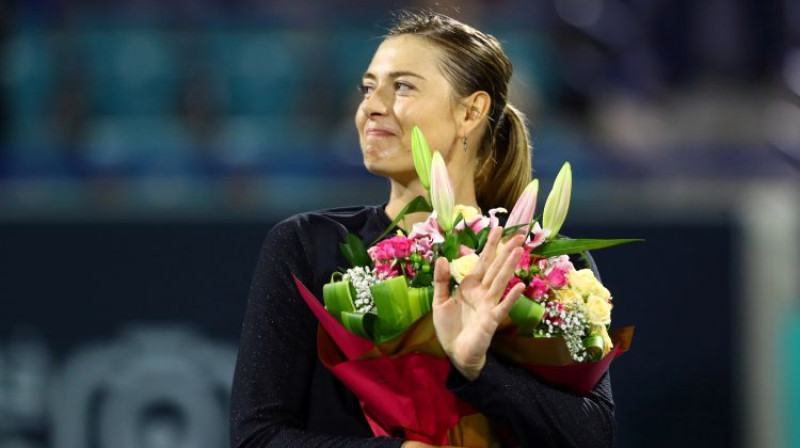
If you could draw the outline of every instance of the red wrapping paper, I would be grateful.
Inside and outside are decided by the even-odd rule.
[[[602,376],[610,367],[611,362],[618,356],[627,351],[630,345],[634,327],[630,326],[611,331],[610,336],[615,345],[600,361],[589,363],[574,363],[562,338],[544,338],[522,337],[507,333],[496,335],[492,343],[492,350],[502,357],[518,365],[538,378],[554,386],[577,394],[584,395],[588,394]]]
[[[412,351],[393,356],[383,354],[380,347],[371,341],[348,332],[324,307],[304,285],[295,277],[297,288],[306,303],[320,322],[318,334],[318,353],[323,364],[355,394],[375,435],[399,437],[437,445],[450,445],[456,443],[471,447],[487,447],[495,445],[487,420],[467,404],[458,400],[445,386],[451,364],[437,344],[403,341],[407,349]],[[415,323],[409,330],[435,342],[430,316]],[[421,354],[417,349],[428,351]]]

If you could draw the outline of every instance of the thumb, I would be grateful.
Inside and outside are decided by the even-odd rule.
[[[449,284],[450,280],[449,263],[445,257],[440,257],[435,261],[434,272],[434,279],[433,284],[434,288],[433,301],[433,306],[441,305],[450,298]]]

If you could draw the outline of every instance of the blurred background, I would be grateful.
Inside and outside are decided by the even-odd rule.
[[[227,447],[227,399],[249,284],[263,237],[274,223],[298,211],[386,201],[389,185],[363,170],[352,116],[359,98],[355,88],[395,10],[410,6],[432,7],[498,36],[516,68],[512,101],[529,115],[534,142],[534,169],[546,192],[563,160],[572,161],[576,188],[565,233],[585,237],[640,237],[648,242],[596,252],[603,279],[615,295],[615,323],[638,326],[632,349],[611,366],[617,413],[617,447],[800,447],[800,191],[800,2],[793,0],[517,0],[437,2],[146,0],[0,1],[0,442],[0,448]]]

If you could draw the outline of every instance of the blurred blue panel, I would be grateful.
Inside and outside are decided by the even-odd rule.
[[[554,50],[549,42],[536,34],[526,31],[503,31],[496,36],[500,40],[504,50],[511,61],[514,68],[514,79],[522,82],[521,89],[529,95],[536,95],[544,104],[552,105],[560,89],[559,79],[555,72]]]
[[[229,119],[221,133],[217,146],[219,150],[217,156],[218,161],[222,166],[233,169],[257,169],[272,165],[290,164],[295,161],[314,156],[315,143],[320,139],[316,130],[320,127],[304,120],[277,116],[239,116]]]
[[[283,115],[297,112],[303,109],[303,96],[306,78],[305,55],[307,51],[306,41],[301,34],[294,32],[241,32],[221,31],[210,35],[210,52],[225,86],[225,98],[228,112],[235,115]]]
[[[6,145],[7,161],[11,172],[22,174],[31,174],[54,173],[58,172],[65,168],[62,164],[63,160],[62,147],[59,143],[51,122],[45,116],[20,114],[11,116]]]
[[[178,103],[176,62],[170,47],[169,35],[158,31],[146,29],[124,29],[120,30],[94,30],[83,34],[82,44],[88,60],[92,83],[92,95],[95,108],[100,114],[161,114],[172,111]]]
[[[787,369],[784,376],[785,386],[784,386],[786,405],[786,417],[784,424],[787,434],[787,448],[800,448],[800,311],[797,311],[787,319],[786,337],[784,343]]]
[[[347,29],[333,33],[329,45],[331,45],[330,52],[333,56],[330,66],[335,69],[336,80],[339,85],[337,91],[343,92],[350,97],[362,79],[362,76],[367,69],[374,54],[383,39],[374,29]]]
[[[46,112],[53,85],[54,64],[52,49],[49,41],[51,37],[39,31],[32,31],[24,29],[5,42],[5,61],[0,67],[0,79],[10,116],[40,114]]]
[[[192,166],[194,157],[187,133],[178,121],[164,117],[148,117],[144,118],[107,118],[97,121],[89,138],[83,156],[88,166],[94,169],[145,173],[158,172],[177,172],[186,170]]]

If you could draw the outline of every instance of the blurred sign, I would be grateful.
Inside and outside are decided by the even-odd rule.
[[[0,448],[7,448],[219,448],[228,446],[228,400],[236,353],[235,347],[208,340],[186,328],[171,325],[138,327],[127,330],[118,340],[82,346],[60,366],[51,366],[50,353],[42,340],[34,334],[13,338],[0,355]]]

